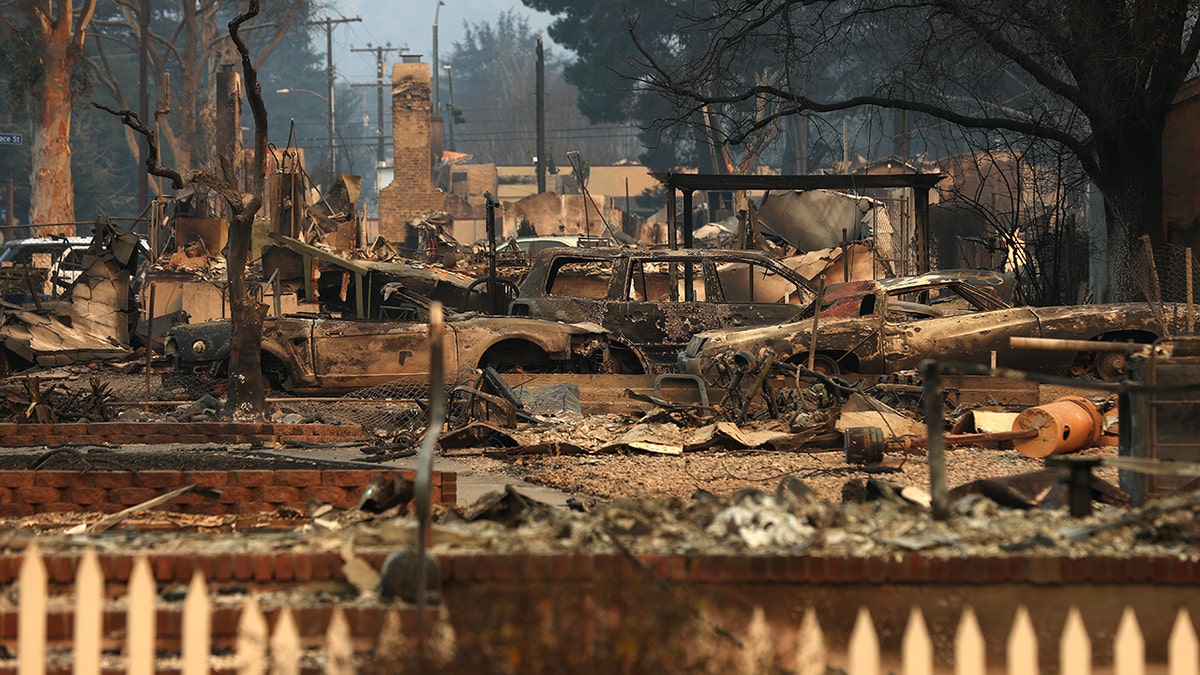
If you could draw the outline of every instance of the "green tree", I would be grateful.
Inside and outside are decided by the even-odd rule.
[[[687,60],[651,41],[639,40],[639,86],[669,98],[677,112],[709,107],[728,111],[765,106],[769,113],[756,120],[737,113],[723,115],[732,143],[784,116],[803,113],[824,114],[868,107],[907,111],[962,127],[1044,139],[1069,150],[1105,198],[1108,269],[1130,269],[1143,233],[1158,245],[1165,240],[1162,193],[1162,147],[1165,118],[1179,89],[1196,64],[1200,35],[1195,29],[1200,3],[1195,0],[1135,0],[1053,3],[1036,0],[984,3],[967,0],[930,0],[913,3],[894,0],[712,0],[678,21],[708,30],[707,47],[692,50]],[[817,76],[830,74],[830,52],[859,67],[859,77],[845,78],[836,93],[814,87]],[[748,79],[739,64],[749,54],[775,60],[781,76],[772,84]],[[1135,299],[1130,275],[1111,275],[1110,299]],[[867,63],[857,61],[862,52],[875,56]],[[677,113],[675,122],[688,121]]]
[[[650,49],[680,57],[687,54],[702,36],[681,20],[680,15],[686,5],[678,0],[643,0],[636,3],[624,2],[618,5],[580,0],[522,0],[527,7],[553,14],[556,18],[548,29],[549,37],[575,55],[561,67],[564,78],[578,89],[578,108],[593,123],[631,123],[641,128],[637,138],[643,149],[639,159],[653,170],[669,170],[685,164],[697,165],[705,172],[720,171],[712,151],[712,138],[705,134],[703,124],[685,125],[656,124],[657,120],[675,117],[677,111],[668,99],[652,91],[634,86],[632,79],[637,71],[626,59],[636,50],[629,26],[636,25],[639,39]],[[694,121],[701,121],[698,111]]]

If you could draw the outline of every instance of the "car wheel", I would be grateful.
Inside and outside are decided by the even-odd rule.
[[[479,361],[478,368],[482,369],[490,367],[501,373],[512,372],[537,373],[553,373],[562,371],[562,366],[556,363],[541,349],[535,345],[522,341],[509,340],[492,346]]]
[[[1096,354],[1093,364],[1093,374],[1102,381],[1112,381],[1124,379],[1127,373],[1128,361],[1126,354],[1115,352],[1101,352]]]
[[[630,348],[620,345],[610,345],[609,356],[613,372],[619,374],[644,374],[646,371],[636,352]]]
[[[818,353],[813,359],[813,370],[827,376],[837,376],[842,373],[842,369],[837,361],[832,356],[822,353]],[[807,354],[803,354],[791,359],[792,363],[803,368],[808,368],[809,359]]]

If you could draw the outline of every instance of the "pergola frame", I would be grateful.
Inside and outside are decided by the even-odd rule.
[[[651,174],[667,189],[668,244],[673,250],[679,246],[676,232],[677,192],[683,192],[684,224],[691,224],[693,215],[692,194],[698,190],[710,191],[761,190],[806,190],[825,189],[850,191],[903,188],[912,190],[914,201],[915,232],[917,247],[917,263],[921,272],[929,270],[928,224],[929,220],[929,193],[946,175],[938,173],[855,174],[773,175],[685,174],[668,172]],[[694,247],[692,228],[685,226],[682,230],[682,248]]]

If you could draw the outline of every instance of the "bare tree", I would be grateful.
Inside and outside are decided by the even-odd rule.
[[[956,267],[966,261],[970,266],[998,269],[1003,265],[1016,272],[1028,302],[1037,305],[1075,303],[1079,298],[1079,284],[1086,282],[1091,255],[1089,238],[1078,228],[1087,182],[1070,153],[1057,145],[1022,136],[1014,139],[994,138],[976,144],[985,148],[940,159],[937,166],[950,177],[950,186],[942,186],[937,210],[947,214],[949,228],[934,227],[931,239],[941,255],[941,264]]]
[[[865,107],[905,110],[967,128],[1004,130],[1047,140],[1068,149],[1105,198],[1109,268],[1122,269],[1130,264],[1141,234],[1163,243],[1162,146],[1165,117],[1174,97],[1196,64],[1200,35],[1195,29],[1200,6],[1196,0],[1133,0],[1065,3],[1028,0],[994,3],[959,0],[713,0],[701,13],[682,18],[684,24],[708,28],[709,44],[680,55],[639,46],[640,85],[672,99],[678,121],[707,106],[719,111],[724,137],[735,144],[778,117],[803,113],[828,113]],[[756,83],[739,63],[749,58],[772,58],[783,72],[778,84]],[[1135,292],[1127,275],[1110,275],[1113,299],[1133,299]],[[764,98],[774,106],[758,120],[745,114]]]
[[[150,71],[157,74],[160,92],[170,86],[171,116],[159,118],[158,132],[174,166],[183,173],[196,169],[212,172],[219,170],[216,136],[216,113],[218,95],[215,89],[216,74],[221,66],[238,58],[228,41],[221,39],[218,18],[226,4],[216,0],[179,0],[175,7],[160,5],[153,17],[141,16],[141,3],[129,0],[114,0],[111,12],[96,19],[95,57],[87,62],[95,80],[110,92],[119,107],[132,109],[118,68],[114,67],[111,51],[114,44],[120,54],[137,54],[142,27],[147,26],[147,53]],[[259,69],[294,25],[305,0],[289,0],[267,9],[269,20],[244,30],[245,34],[258,33],[255,67]],[[127,140],[132,154],[136,156],[136,138],[131,130],[127,130]],[[174,80],[169,83],[162,78],[166,72],[175,72]]]
[[[38,235],[74,234],[73,225],[54,225],[74,223],[74,183],[72,174],[70,135],[76,66],[82,57],[84,42],[95,11],[96,0],[84,0],[77,9],[70,0],[19,0],[15,5],[16,12],[10,17],[0,13],[0,30],[23,55],[23,60],[31,67],[22,73],[7,73],[11,90],[27,84],[34,103],[34,129],[32,155],[30,221]],[[14,83],[13,76],[27,81]]]
[[[208,187],[224,199],[232,212],[227,257],[227,272],[230,288],[232,336],[229,369],[227,412],[236,420],[262,420],[266,413],[265,391],[261,368],[261,339],[266,307],[250,293],[247,276],[253,221],[262,204],[263,196],[268,123],[257,71],[249,55],[249,50],[239,31],[243,24],[259,14],[259,0],[250,0],[248,9],[228,23],[229,34],[240,57],[248,101],[254,120],[254,152],[253,191],[248,200],[243,200],[243,193],[238,189],[234,167],[235,158],[227,156],[220,157],[223,178],[203,171],[191,171],[184,177],[176,169],[160,166],[157,162],[157,137],[131,110],[118,110],[96,103],[92,105],[121,117],[124,124],[145,137],[149,146],[146,163],[148,172],[171,180],[175,190],[181,189],[189,183]]]

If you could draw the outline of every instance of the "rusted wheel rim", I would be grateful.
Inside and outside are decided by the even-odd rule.
[[[1122,379],[1125,375],[1127,371],[1127,358],[1125,354],[1113,352],[1106,352],[1096,354],[1094,366],[1095,374],[1099,379],[1107,381]]]
[[[828,355],[818,354],[813,358],[813,370],[822,374],[829,376],[836,376],[841,373],[841,369],[837,361]],[[803,363],[807,367],[807,358]]]

